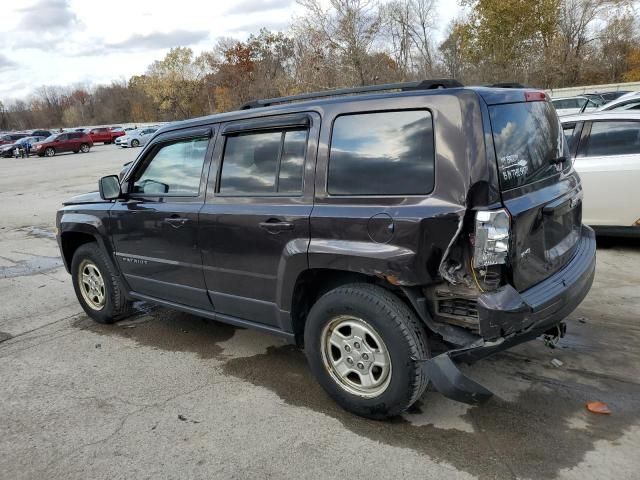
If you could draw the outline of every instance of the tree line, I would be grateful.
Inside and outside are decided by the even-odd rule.
[[[589,84],[640,81],[640,49],[635,0],[459,0],[465,13],[450,23],[443,40],[437,41],[438,0],[330,0],[328,4],[319,0],[298,0],[304,12],[286,33],[263,29],[242,41],[231,38],[220,38],[212,49],[196,56],[190,48],[178,47],[171,49],[164,59],[152,62],[144,74],[98,86],[41,86],[29,98],[0,104],[0,129],[54,128],[132,122],[171,121],[235,109],[251,100],[343,87],[442,77],[456,78],[466,84],[517,82],[540,88],[554,88]]]

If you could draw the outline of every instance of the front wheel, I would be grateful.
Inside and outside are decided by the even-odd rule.
[[[140,144],[139,140],[135,139],[134,138],[131,142],[131,146],[134,147],[138,147]]]
[[[45,151],[45,156],[48,157],[52,157],[55,155],[55,151],[54,148],[50,147],[47,147]]]
[[[305,351],[312,371],[321,385],[334,400],[346,410],[367,418],[382,419],[398,415],[411,406],[422,394],[426,388],[428,380],[416,360],[430,358],[425,330],[411,309],[395,295],[379,286],[367,284],[350,284],[335,289],[322,296],[313,306],[308,316],[304,332]]]
[[[77,297],[85,312],[96,322],[110,324],[128,315],[131,310],[131,302],[126,299],[115,272],[103,252],[96,243],[87,243],[79,247],[73,256],[71,268],[73,285]]]
[[[82,143],[80,147],[80,151],[83,153],[88,153],[90,149],[89,145],[85,143]]]

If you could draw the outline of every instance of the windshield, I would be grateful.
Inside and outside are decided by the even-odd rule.
[[[42,141],[46,142],[51,142],[55,140],[58,136],[58,134],[53,134],[55,135],[51,135]]]
[[[503,104],[489,107],[499,171],[500,182],[502,190],[507,190],[534,182],[548,177],[558,172],[554,160],[567,155],[567,147],[562,127],[554,110],[549,102],[524,102],[526,103]]]

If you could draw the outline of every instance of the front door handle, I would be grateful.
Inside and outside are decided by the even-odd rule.
[[[266,230],[270,233],[276,234],[285,231],[289,231],[294,229],[294,224],[290,222],[283,221],[276,219],[270,219],[265,222],[259,223],[260,228]]]
[[[165,217],[164,222],[170,225],[175,228],[179,228],[185,225],[190,220],[187,218],[185,218],[177,216],[171,216],[173,217],[166,218]]]

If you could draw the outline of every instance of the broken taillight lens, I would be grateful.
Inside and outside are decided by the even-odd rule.
[[[509,252],[510,234],[510,214],[504,209],[493,210],[477,211],[475,219],[474,251],[473,266],[478,268],[506,263]]]

